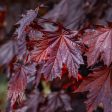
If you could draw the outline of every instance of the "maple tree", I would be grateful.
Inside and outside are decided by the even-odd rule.
[[[57,13],[57,8],[52,11],[47,15],[41,18],[38,11],[45,6],[41,5],[34,10],[30,10],[24,15],[22,17],[19,22],[15,25],[16,29],[13,35],[13,39],[3,45],[0,49],[0,66],[7,64],[10,75],[8,76],[10,80],[8,86],[8,91],[9,111],[28,112],[26,111],[39,112],[74,112],[75,110],[73,103],[81,104],[85,107],[81,111],[78,107],[76,111],[83,112],[92,112],[99,107],[105,112],[112,112],[111,102],[112,104],[112,91],[112,23],[108,22],[106,26],[98,25],[85,27],[78,31],[76,30],[72,30],[73,26],[69,27],[58,22],[58,18],[61,14],[51,17],[51,16],[54,11]],[[42,82],[50,83],[50,87],[46,84],[51,90],[47,92],[40,90]],[[80,69],[83,65],[87,69],[89,74],[85,74],[88,76],[84,76]],[[84,97],[84,100],[78,100],[72,96],[78,94]],[[59,8],[64,4],[66,0],[63,0],[58,7],[58,11],[62,9]],[[59,90],[57,91],[53,91],[54,88]]]

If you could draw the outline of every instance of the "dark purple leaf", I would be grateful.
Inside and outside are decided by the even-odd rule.
[[[10,62],[16,54],[17,52],[16,45],[14,41],[10,41],[5,44],[1,46],[0,47],[0,65],[7,64],[11,63]]]
[[[97,106],[101,105],[101,103],[104,109],[104,112],[111,112],[112,108],[111,104],[112,88],[112,69],[110,68],[104,67],[102,68],[101,68],[94,70],[94,72],[88,76],[86,80],[84,80],[77,91],[80,92],[89,91],[88,98],[87,102],[86,100],[87,108],[87,112],[91,112],[97,108]]]

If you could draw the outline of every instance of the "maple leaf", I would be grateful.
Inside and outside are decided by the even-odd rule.
[[[15,34],[17,35],[16,38],[17,42],[17,46],[18,54],[17,55],[20,60],[22,60],[22,56],[23,57],[26,52],[27,54],[26,42],[26,38],[29,34],[31,38],[32,36],[32,38],[36,36],[40,36],[43,34],[41,32],[30,29],[30,27],[29,27],[31,23],[33,23],[34,20],[37,19],[38,12],[41,7],[44,7],[44,5],[39,5],[35,10],[31,10],[27,11],[26,15],[22,15],[22,19],[21,19],[17,22],[18,23],[16,24],[20,26],[16,29]]]
[[[62,1],[53,8],[53,10],[52,10],[45,15],[44,18],[51,19],[54,21],[56,21],[60,19],[64,20],[63,19],[67,16],[68,9],[68,5],[67,0],[64,0]]]
[[[83,64],[83,60],[81,54],[82,54],[80,49],[81,47],[81,45],[75,39],[74,35],[78,34],[77,33],[76,31],[75,33],[73,32],[66,31],[60,27],[59,32],[47,33],[48,34],[44,37],[34,41],[34,49],[31,53],[32,60],[33,60],[38,63],[43,61],[44,63],[43,67],[42,68],[41,73],[45,75],[44,76],[50,80],[54,79],[52,78],[60,77],[61,71],[64,64],[66,64],[67,68],[68,68],[69,76],[72,76],[77,77],[78,69],[81,63],[82,64]]]
[[[27,75],[26,71],[24,67],[20,65],[17,65],[16,70],[11,79],[9,83],[8,96],[9,99],[11,99],[11,106],[13,106],[16,101],[20,101],[21,102],[23,100],[24,96],[24,92],[27,85]]]
[[[26,43],[25,39],[26,35],[26,31],[25,30],[29,28],[27,28],[30,23],[36,18],[38,13],[39,7],[35,10],[31,10],[27,11],[27,14],[22,16],[24,17],[19,21],[18,21],[17,25],[18,23],[19,26],[15,32],[16,35],[17,33],[17,38],[16,36],[17,40],[17,44],[18,56],[19,59],[22,59],[23,56],[26,52]]]
[[[43,94],[41,94],[38,90],[34,90],[30,95],[30,97],[26,103],[28,107],[27,111],[30,112],[30,111],[33,112],[37,112],[38,107],[39,109],[39,104],[45,102],[45,98],[44,98]],[[35,103],[34,104],[34,102],[35,102]]]
[[[85,34],[85,37],[83,41],[88,45],[89,45],[89,51],[86,53],[87,57],[88,65],[91,66],[95,64],[98,60],[98,59],[103,60],[105,65],[109,66],[112,62],[112,29],[110,28],[104,28],[101,27],[97,28],[98,29],[92,31]]]
[[[35,10],[31,10],[27,11],[27,14],[22,16],[24,17],[16,23],[20,25],[18,29],[16,31],[17,35],[18,33],[17,39],[23,38],[25,34],[25,28],[37,17],[38,13],[39,7]]]
[[[48,101],[46,106],[40,109],[42,110],[39,112],[46,112],[44,111],[49,112],[56,112],[60,110],[61,109],[62,109],[61,112],[68,112],[72,111],[71,102],[71,98],[69,97],[70,96],[65,93],[63,92],[65,91],[60,91],[62,92],[54,92],[48,95],[47,99]]]
[[[86,101],[87,107],[87,112],[93,112],[93,110],[97,108],[97,106],[102,104],[104,108],[104,112],[111,112],[112,110],[111,102],[112,98],[111,100],[112,96],[112,69],[110,68],[105,67],[101,68],[94,70],[94,72],[88,76],[86,80],[85,79],[79,87],[77,91],[80,92],[89,91],[89,93],[87,97],[88,97],[88,100]]]
[[[57,4],[55,5],[53,9],[48,12],[44,17],[44,18],[49,19],[50,19],[56,22],[57,21],[59,21],[65,25],[63,26],[67,26],[67,28],[72,29],[78,29],[82,27],[86,22],[86,18],[85,13],[87,13],[88,11],[85,12],[84,7],[86,5],[86,1],[85,3],[80,2],[82,1],[72,0],[67,1],[69,0],[63,0],[61,1]],[[76,8],[79,7],[80,4],[80,8]],[[90,7],[93,8],[93,7],[94,6]],[[71,12],[73,13],[70,13]]]

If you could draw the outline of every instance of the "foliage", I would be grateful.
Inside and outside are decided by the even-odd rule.
[[[112,110],[111,106],[112,88],[112,42],[112,23],[110,22],[105,26],[95,25],[93,26],[83,27],[83,29],[77,31],[69,29],[60,23],[55,20],[55,22],[50,19],[46,19],[39,16],[39,10],[45,6],[41,5],[34,10],[31,10],[27,12],[17,24],[16,28],[17,27],[12,40],[3,45],[0,49],[0,66],[7,65],[10,75],[8,76],[10,80],[8,86],[8,100],[9,104],[8,111],[16,110],[18,112],[53,112],[72,112],[76,111],[82,112],[82,110],[85,112],[93,112],[98,106],[105,112],[111,112]],[[38,89],[42,89],[41,86],[44,88],[41,81],[48,83],[49,81],[48,88],[52,91],[46,92]],[[81,72],[81,68],[82,66],[90,72],[85,77]],[[79,94],[79,100],[67,91],[74,92],[74,96],[75,95]],[[82,104],[81,109],[77,108],[73,106],[76,102],[78,105]],[[59,91],[53,91],[54,88],[58,90]],[[82,101],[80,97],[84,97]],[[7,57],[5,56],[7,53]],[[85,56],[87,59],[86,61]]]

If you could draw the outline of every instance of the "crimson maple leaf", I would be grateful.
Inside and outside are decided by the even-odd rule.
[[[27,84],[27,71],[26,73],[27,70],[21,65],[17,65],[16,70],[11,79],[9,83],[8,96],[9,99],[11,99],[11,105],[13,106],[16,101],[20,101],[21,102],[24,98],[24,92],[26,88]]]
[[[71,32],[62,28],[59,28],[58,31],[52,33],[48,33],[43,36],[46,36],[34,41],[35,44],[34,49],[31,54],[32,60],[33,60],[38,63],[43,61],[44,62],[45,62],[42,68],[41,73],[43,73],[45,77],[49,79],[50,80],[57,77],[61,77],[61,71],[64,64],[66,64],[67,68],[68,68],[69,76],[72,76],[77,77],[78,69],[81,63],[82,65],[83,63],[83,62],[81,50],[81,45],[74,39],[76,39],[74,35],[78,34],[76,33],[78,32]]]
[[[84,41],[85,44],[89,45],[89,51],[86,53],[87,57],[88,65],[91,66],[95,64],[98,60],[98,59],[103,60],[105,65],[109,66],[112,62],[112,29],[108,27],[102,28],[104,27],[98,27],[100,28],[96,28],[96,30],[94,30],[88,33],[86,33],[86,35],[83,41]]]
[[[93,73],[88,76],[86,80],[85,79],[79,87],[77,91],[80,92],[89,91],[88,98],[87,102],[86,100],[87,108],[87,112],[93,112],[94,108],[95,110],[97,106],[103,104],[104,110],[104,112],[111,112],[112,110],[112,105],[111,107],[112,102],[111,104],[112,100],[111,98],[112,96],[112,68],[103,67],[103,68],[96,69]]]

